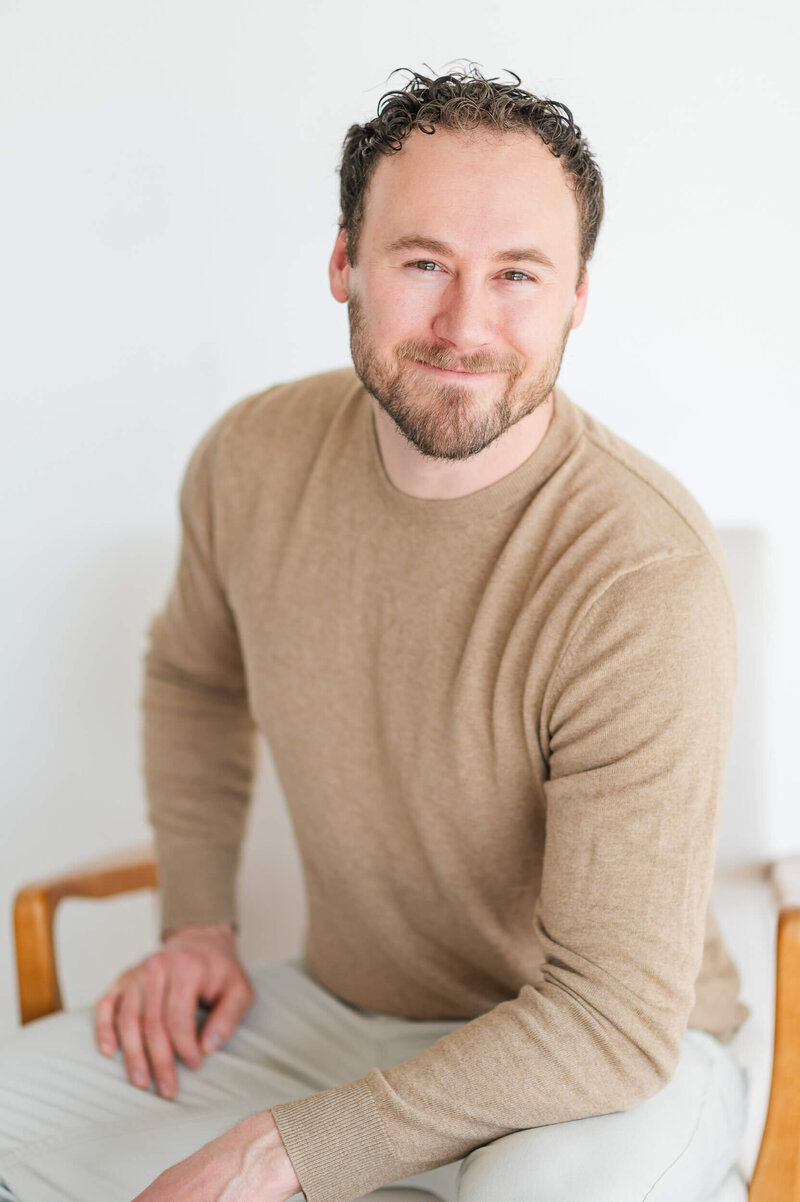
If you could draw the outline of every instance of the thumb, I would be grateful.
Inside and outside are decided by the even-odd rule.
[[[254,991],[246,978],[237,976],[226,989],[210,1012],[203,1026],[200,1040],[202,1049],[205,1054],[213,1053],[234,1033],[243,1016],[254,1000]]]

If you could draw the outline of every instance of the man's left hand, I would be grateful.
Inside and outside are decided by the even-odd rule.
[[[284,1202],[302,1189],[271,1112],[262,1111],[243,1120],[184,1160],[161,1173],[133,1202],[254,1202]]]

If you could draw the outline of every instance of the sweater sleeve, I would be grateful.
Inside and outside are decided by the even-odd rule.
[[[675,1073],[701,961],[730,728],[735,674],[735,625],[727,582],[707,552],[662,558],[611,579],[579,620],[551,677],[537,734],[549,764],[543,879],[532,922],[545,955],[541,981],[524,984],[518,994],[441,1038],[419,1055],[388,1069],[371,1068],[363,1078],[273,1107],[274,1116],[309,1202],[345,1202],[389,1182],[438,1167],[516,1130],[625,1110],[659,1091]]]
[[[162,898],[162,934],[189,924],[236,923],[235,876],[252,786],[256,751],[255,728],[249,710],[244,667],[235,621],[223,585],[220,550],[222,521],[215,493],[218,450],[224,431],[223,417],[202,438],[189,460],[180,489],[181,543],[175,577],[163,610],[152,620],[145,657],[142,702],[143,734],[143,766],[149,818],[154,829]]]

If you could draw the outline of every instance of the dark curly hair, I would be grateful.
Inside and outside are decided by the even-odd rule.
[[[517,84],[505,84],[484,77],[472,62],[465,71],[431,78],[414,71],[404,88],[384,93],[378,104],[378,115],[366,123],[352,125],[345,136],[339,170],[341,217],[338,225],[347,234],[347,257],[351,266],[355,264],[369,183],[380,157],[401,151],[404,139],[415,129],[433,135],[437,127],[465,132],[481,127],[498,132],[527,130],[537,135],[556,158],[560,158],[576,197],[580,226],[580,275],[592,254],[604,211],[602,174],[569,108],[557,101],[537,97],[519,87],[520,77],[510,71]]]

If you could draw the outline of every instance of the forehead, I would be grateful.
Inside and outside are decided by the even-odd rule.
[[[406,138],[400,151],[380,159],[368,187],[362,236],[374,248],[412,231],[477,248],[484,244],[515,245],[527,235],[551,242],[551,249],[562,243],[562,250],[577,244],[578,216],[574,194],[561,163],[535,134],[522,131],[501,134],[481,129],[465,133],[437,128],[430,136],[416,129]]]

